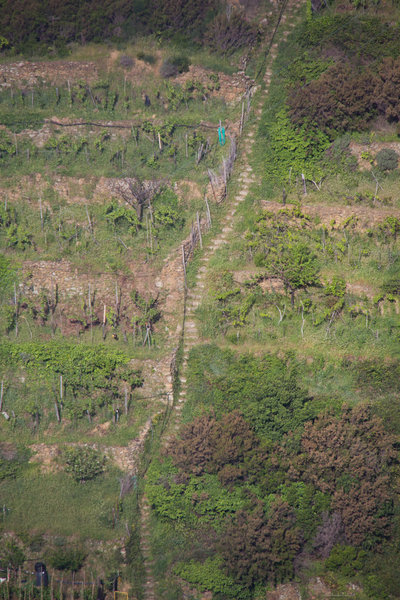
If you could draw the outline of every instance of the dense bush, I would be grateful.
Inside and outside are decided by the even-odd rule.
[[[395,150],[388,148],[384,148],[378,152],[375,158],[377,163],[378,168],[384,171],[389,171],[394,170],[398,167],[398,163],[399,157]]]
[[[295,525],[295,516],[287,503],[277,500],[272,502],[266,516],[262,503],[258,502],[252,511],[239,511],[228,526],[221,540],[221,552],[229,573],[238,581],[244,584],[251,589],[257,583],[267,581],[274,584],[291,577],[293,573],[293,560],[301,545],[301,535],[299,530]]]
[[[299,126],[306,124],[322,130],[333,139],[338,132],[355,131],[365,129],[373,117],[377,114],[374,105],[376,82],[375,76],[370,72],[366,71],[359,73],[353,70],[349,65],[338,63],[326,70],[318,79],[299,89],[293,88],[288,97],[289,113],[293,122]]]
[[[82,566],[84,562],[86,556],[85,552],[79,549],[63,548],[59,548],[54,550],[49,557],[49,562],[52,567],[58,570],[63,570],[75,572],[79,570]]]
[[[186,72],[189,70],[190,62],[189,57],[180,55],[171,57],[164,60],[160,68],[160,72],[161,76],[165,78],[169,78],[174,77],[180,73]]]
[[[231,11],[229,15],[226,11],[219,13],[210,24],[205,36],[205,41],[210,48],[224,54],[228,54],[244,46],[251,46],[257,40],[257,32],[256,28],[247,22],[244,10],[240,10],[231,4]]]
[[[287,181],[290,172],[294,178],[304,174],[306,178],[318,180],[323,174],[320,164],[322,153],[330,147],[330,140],[326,133],[316,128],[310,128],[307,123],[297,125],[292,122],[286,107],[275,112],[265,124],[266,128],[265,176],[269,178],[274,177],[282,181]]]
[[[178,33],[189,39],[197,38],[200,42],[207,23],[219,8],[218,0],[152,0],[148,2],[124,0],[113,2],[105,0],[72,0],[67,3],[56,0],[18,0],[11,5],[10,0],[3,0],[0,4],[0,25],[4,48],[11,46],[18,52],[23,51],[28,53],[47,52],[50,47],[59,52],[66,52],[67,44],[73,41],[84,43],[91,41],[100,42],[107,40],[115,41],[126,40],[138,33],[162,33],[170,37]]]
[[[302,480],[311,484],[320,491],[331,495],[331,510],[340,514],[345,541],[355,546],[363,545],[367,548],[375,548],[389,536],[393,522],[393,493],[391,487],[390,468],[397,460],[397,454],[394,446],[395,438],[384,430],[381,419],[372,415],[370,407],[359,405],[354,408],[344,407],[340,416],[336,416],[329,412],[321,415],[314,421],[306,424],[301,440],[301,453],[295,457],[288,455],[289,479]]]
[[[355,14],[322,14],[304,22],[298,30],[296,41],[300,47],[313,48],[318,56],[338,56],[342,60],[349,59],[360,64],[371,63],[388,56],[395,58],[400,55],[400,35],[399,26],[390,24],[377,17]]]
[[[96,450],[86,446],[84,447],[75,447],[69,448],[64,451],[65,470],[72,475],[75,480],[82,483],[95,478],[103,472],[105,467],[105,457]]]
[[[271,439],[279,439],[283,433],[296,430],[310,415],[311,405],[306,391],[299,384],[296,366],[272,355],[265,355],[260,358],[249,355],[244,355],[237,358],[230,352],[216,351],[216,357],[212,347],[199,350],[198,359],[193,361],[191,369],[195,371],[191,376],[192,395],[213,406],[218,417],[229,411],[239,410],[244,418],[258,435]]]

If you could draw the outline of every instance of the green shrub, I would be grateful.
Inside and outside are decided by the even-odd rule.
[[[154,55],[146,53],[142,51],[141,51],[137,53],[137,58],[149,64],[154,64],[156,61],[156,59]]]
[[[24,553],[21,547],[17,543],[14,539],[9,539],[7,540],[2,540],[1,549],[0,567],[7,569],[7,568],[15,570],[22,566],[26,558]]]
[[[381,287],[382,291],[386,294],[396,295],[400,295],[400,278],[398,277],[394,277],[387,280],[383,283]]]
[[[383,171],[391,171],[397,169],[399,157],[395,150],[388,148],[384,148],[378,152],[376,156],[377,167]]]
[[[171,57],[164,60],[161,66],[160,71],[161,76],[165,78],[175,77],[177,75],[181,73],[189,71],[190,61],[187,56],[179,55],[177,56]]]
[[[85,552],[79,549],[57,548],[49,557],[49,562],[52,567],[58,570],[63,570],[76,572],[81,568],[84,562],[86,556]]]
[[[174,571],[178,576],[186,580],[189,584],[193,585],[202,592],[208,590],[213,592],[213,598],[217,599],[221,598],[240,600],[244,600],[251,597],[250,591],[246,590],[234,582],[233,578],[225,574],[222,569],[223,567],[221,557],[208,558],[202,563],[193,560],[188,563],[180,563],[174,567]]]
[[[74,479],[79,482],[84,482],[95,478],[104,471],[105,457],[96,450],[87,446],[83,447],[79,447],[69,448],[64,451],[64,460],[66,464],[65,470],[69,473],[71,473]]]
[[[339,571],[344,575],[349,577],[359,572],[362,568],[365,562],[366,552],[358,550],[352,546],[347,546],[337,545],[333,547],[329,557],[325,562],[326,568],[335,571]]]

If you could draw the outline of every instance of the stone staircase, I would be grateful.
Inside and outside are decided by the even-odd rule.
[[[181,413],[186,401],[187,390],[186,369],[190,351],[199,341],[199,334],[196,319],[196,310],[201,303],[207,287],[208,269],[208,263],[216,252],[227,243],[234,229],[237,208],[247,197],[250,187],[256,180],[253,170],[249,162],[249,157],[261,114],[265,98],[268,93],[272,72],[272,64],[277,54],[278,44],[275,40],[271,46],[267,59],[267,65],[264,77],[264,93],[260,97],[257,104],[253,108],[256,119],[246,127],[240,143],[241,148],[247,149],[239,152],[239,159],[235,167],[235,172],[240,171],[238,181],[240,185],[239,190],[232,199],[228,196],[225,201],[229,207],[225,216],[221,223],[221,231],[203,249],[203,254],[201,258],[201,265],[198,269],[195,286],[187,291],[186,297],[183,336],[183,359],[180,368],[180,389],[179,396],[174,399],[174,404],[168,428],[162,441],[163,446],[167,446],[173,435],[181,428]],[[154,562],[151,551],[151,532],[150,521],[151,509],[144,493],[141,504],[141,549],[145,563],[146,579],[144,589],[144,600],[157,600],[156,583],[153,573]],[[294,0],[287,2],[286,8],[280,19],[280,27],[284,28],[283,39],[285,39],[294,23],[290,24],[289,19],[296,7]]]

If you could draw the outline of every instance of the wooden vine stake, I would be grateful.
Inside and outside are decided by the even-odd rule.
[[[207,198],[207,196],[204,197],[206,206],[207,214],[208,227],[210,228],[212,223],[211,219],[211,215],[209,206]]]
[[[240,123],[240,134],[242,134],[244,123],[244,102],[242,102],[241,118]]]
[[[302,177],[303,187],[303,191],[304,195],[308,195],[307,194],[306,182],[304,174],[302,172]]]
[[[14,282],[14,296],[15,314],[15,336],[18,337],[18,313],[17,298],[17,294],[16,285]]]
[[[41,225],[41,230],[43,231],[44,224],[43,219],[43,215],[42,200],[40,196],[39,198],[40,215]]]
[[[125,415],[128,415],[128,410],[129,406],[128,399],[128,389],[126,384],[124,391],[124,397],[125,395],[124,402]]]
[[[196,216],[197,226],[199,238],[200,248],[203,249],[203,245],[202,238],[200,222],[199,212],[197,210]]]
[[[184,281],[185,289],[187,289],[186,270],[185,254],[185,250],[184,245],[181,246],[182,250],[182,263],[183,267]]]
[[[1,382],[0,393],[0,412],[2,411],[3,405],[4,386],[4,382],[3,378]]]

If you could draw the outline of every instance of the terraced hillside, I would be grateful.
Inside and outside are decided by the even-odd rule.
[[[92,597],[118,589],[136,600],[199,599],[238,600],[347,597],[362,600],[399,598],[398,569],[399,315],[399,242],[400,223],[397,79],[399,64],[398,8],[383,2],[288,2],[248,2],[209,16],[213,34],[189,47],[162,29],[125,46],[73,46],[69,59],[3,61],[0,66],[1,256],[1,344],[0,489],[3,507],[1,565],[14,568],[9,596]],[[47,562],[53,583],[46,590],[32,589],[26,566],[29,560]],[[216,47],[231,25],[245,37],[241,49]]]

